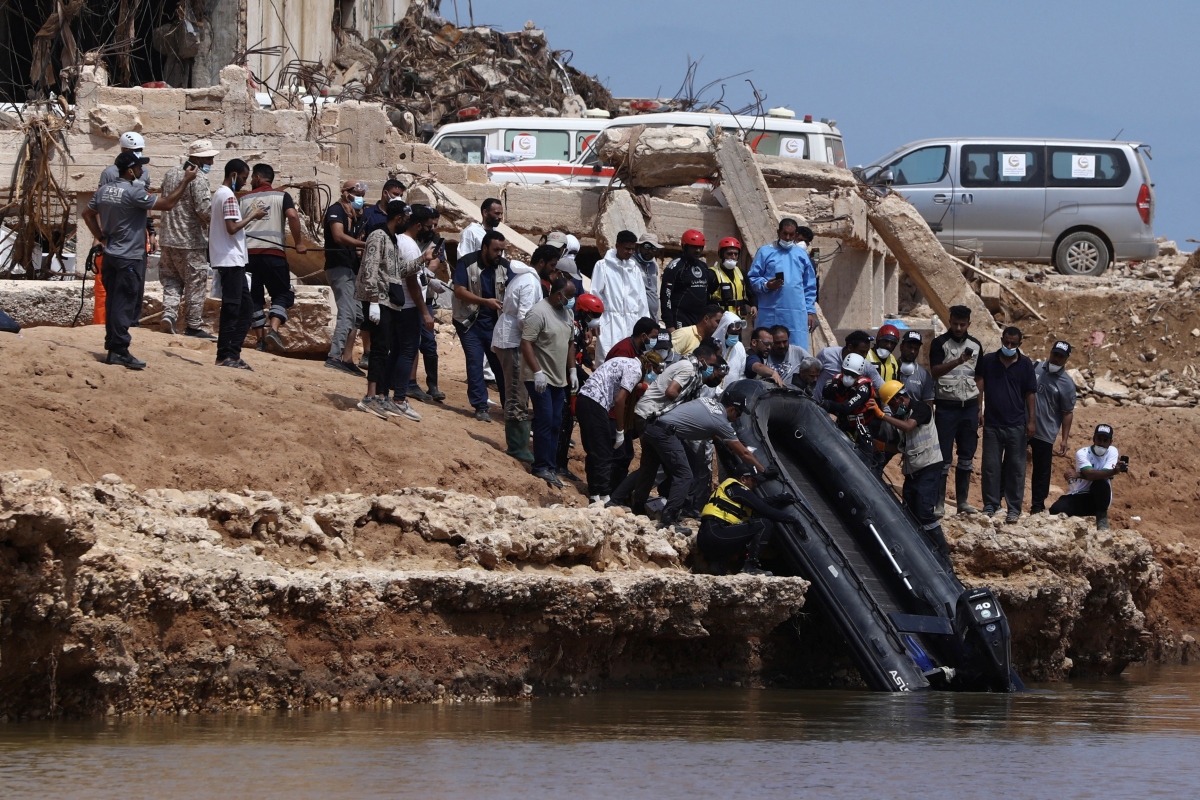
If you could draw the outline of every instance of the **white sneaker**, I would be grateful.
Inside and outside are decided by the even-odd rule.
[[[413,409],[407,400],[398,403],[394,401],[392,403],[404,417],[414,421],[421,421],[422,418],[420,414]]]
[[[593,504],[596,503],[602,503],[606,501],[603,496],[596,495],[589,497],[589,502]]]

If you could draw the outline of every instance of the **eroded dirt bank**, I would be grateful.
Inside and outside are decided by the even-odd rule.
[[[602,687],[742,684],[807,685],[855,682],[854,670],[838,661],[839,646],[812,614],[797,630],[790,621],[804,608],[806,582],[799,578],[713,577],[688,571],[693,538],[659,533],[648,520],[597,508],[535,508],[516,496],[488,500],[441,489],[410,489],[387,495],[327,495],[295,504],[259,493],[135,489],[109,474],[95,484],[64,485],[43,470],[0,474],[0,715],[24,716],[292,707],[321,704],[497,698],[551,691],[580,692]],[[1152,641],[1143,610],[1160,585],[1161,572],[1148,543],[1133,531],[1096,532],[1077,522],[1046,521],[1017,533],[974,519],[950,526],[957,565],[968,581],[996,587],[1012,619],[1017,666],[1030,680],[1118,670],[1143,655]]]

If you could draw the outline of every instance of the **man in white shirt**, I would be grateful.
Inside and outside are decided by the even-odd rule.
[[[223,184],[214,192],[211,205],[209,240],[209,254],[219,282],[222,302],[220,317],[216,361],[217,366],[251,369],[240,357],[242,345],[248,334],[252,321],[254,310],[246,268],[248,255],[244,230],[246,226],[268,214],[265,206],[256,206],[247,218],[243,218],[235,192],[248,184],[250,166],[242,159],[232,159],[225,164]]]
[[[487,198],[480,204],[481,222],[473,222],[462,231],[456,257],[461,260],[472,253],[478,252],[481,248],[483,237],[489,232],[495,229],[503,220],[503,206],[502,201],[496,198]]]
[[[1076,469],[1067,473],[1071,486],[1069,493],[1059,498],[1050,508],[1050,515],[1065,514],[1069,516],[1096,516],[1098,530],[1109,530],[1108,509],[1112,500],[1111,480],[1114,476],[1128,471],[1128,459],[1120,457],[1116,447],[1112,446],[1113,430],[1110,425],[1100,424],[1095,428],[1092,445],[1076,451]]]

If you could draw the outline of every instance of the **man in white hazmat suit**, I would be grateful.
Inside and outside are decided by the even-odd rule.
[[[608,251],[603,259],[594,266],[591,293],[601,298],[605,309],[600,319],[600,335],[596,348],[596,361],[598,365],[604,361],[606,352],[619,342],[632,335],[633,328],[638,320],[649,315],[643,274],[633,257],[638,237],[632,231],[625,230],[618,232],[615,248]]]
[[[722,389],[735,381],[743,380],[746,360],[746,350],[740,339],[745,323],[738,315],[727,310],[722,317],[719,325],[713,336],[720,350],[721,355],[728,364],[728,374],[722,385]]]

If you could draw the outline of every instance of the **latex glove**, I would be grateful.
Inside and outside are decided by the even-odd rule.
[[[614,444],[614,448],[619,449],[623,446],[625,439],[625,435],[624,431],[617,431],[615,437]]]
[[[875,400],[872,399],[867,402],[864,407],[864,412],[875,416],[881,418],[885,416],[884,412],[880,409]]]
[[[569,367],[568,371],[572,393],[577,393],[579,389],[579,379],[577,370]]]
[[[432,288],[436,293],[441,294],[445,293],[449,290],[449,286],[444,282],[436,278],[431,278],[429,282],[430,288]]]
[[[377,303],[372,303],[369,305],[368,318],[372,323],[376,324],[380,323],[381,313],[380,305]]]
[[[548,386],[548,379],[544,371],[539,370],[533,374],[534,389],[539,393],[545,392]]]

